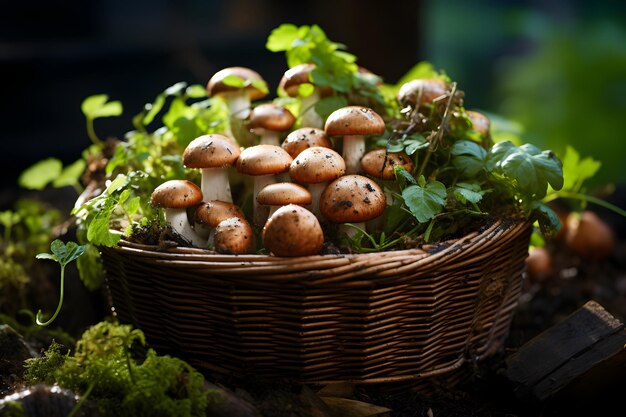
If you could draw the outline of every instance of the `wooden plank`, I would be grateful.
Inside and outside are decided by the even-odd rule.
[[[623,324],[596,302],[590,301],[562,321],[538,335],[524,345],[507,359],[507,378],[517,384],[516,392],[518,396],[532,396],[541,400],[548,398],[574,382],[579,381],[585,375],[599,375],[599,369],[612,372],[601,365],[623,355],[626,342],[626,331]],[[620,369],[612,371],[623,373]]]

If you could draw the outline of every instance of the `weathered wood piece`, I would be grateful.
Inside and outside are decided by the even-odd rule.
[[[609,313],[595,301],[589,301],[558,324],[546,330],[525,344],[507,359],[506,377],[516,385],[515,392],[518,397],[530,397],[541,401],[558,396],[576,397],[577,400],[590,399],[613,386],[626,381],[626,330],[623,323]]]

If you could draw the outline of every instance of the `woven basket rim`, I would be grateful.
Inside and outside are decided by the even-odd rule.
[[[196,258],[200,260],[209,258],[213,261],[236,262],[240,261],[251,262],[262,262],[285,263],[325,261],[332,259],[364,260],[372,257],[387,256],[399,257],[432,256],[442,252],[453,251],[484,239],[511,229],[524,229],[532,224],[532,220],[507,217],[509,218],[495,218],[489,223],[482,225],[475,230],[457,238],[435,242],[431,244],[425,244],[417,248],[360,253],[353,253],[323,254],[294,257],[281,257],[270,254],[223,254],[207,249],[180,246],[162,247],[152,244],[146,244],[129,241],[123,236],[113,249],[127,251],[131,251],[149,255],[174,259],[185,259],[190,261]]]

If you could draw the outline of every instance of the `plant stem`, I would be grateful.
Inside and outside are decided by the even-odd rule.
[[[95,386],[96,382],[95,380],[92,380],[84,394],[82,395],[80,400],[79,401],[71,411],[68,415],[67,417],[71,417],[75,416],[89,396],[91,392]]]
[[[64,274],[65,266],[61,263],[61,268],[60,291],[60,296],[58,305],[56,310],[52,317],[46,322],[42,322],[42,312],[43,311],[39,310],[36,317],[36,323],[41,326],[46,326],[53,322],[59,313],[61,309],[63,303],[64,295]]]
[[[596,204],[612,211],[626,218],[626,211],[608,202],[596,197],[588,195],[570,191],[557,191],[544,198],[543,202],[546,203],[553,201],[559,198],[565,198],[579,200]]]
[[[428,148],[427,153],[421,164],[418,172],[415,178],[419,178],[422,174],[429,160],[431,155],[435,152],[437,146],[442,140],[446,124],[449,118],[450,110],[452,106],[456,92],[457,86],[457,82],[452,83],[452,87],[449,99],[440,125],[435,136],[431,142]]]
[[[103,143],[101,139],[99,138],[95,132],[93,119],[89,118],[87,118],[87,125],[86,127],[88,136],[92,142],[94,144],[100,147],[101,147]]]

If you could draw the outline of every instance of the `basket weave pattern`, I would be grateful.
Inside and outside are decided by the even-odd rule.
[[[532,225],[527,222],[497,221],[487,228],[454,241],[441,243],[432,248],[349,255],[330,255],[290,258],[256,255],[220,255],[197,249],[181,248],[158,251],[156,247],[122,241],[118,247],[102,249],[112,303],[120,320],[142,328],[153,347],[176,352],[197,368],[219,373],[241,375],[251,372],[267,377],[288,378],[305,383],[325,383],[345,381],[371,383],[414,381],[451,372],[469,360],[480,360],[501,347],[521,291],[521,277]]]

